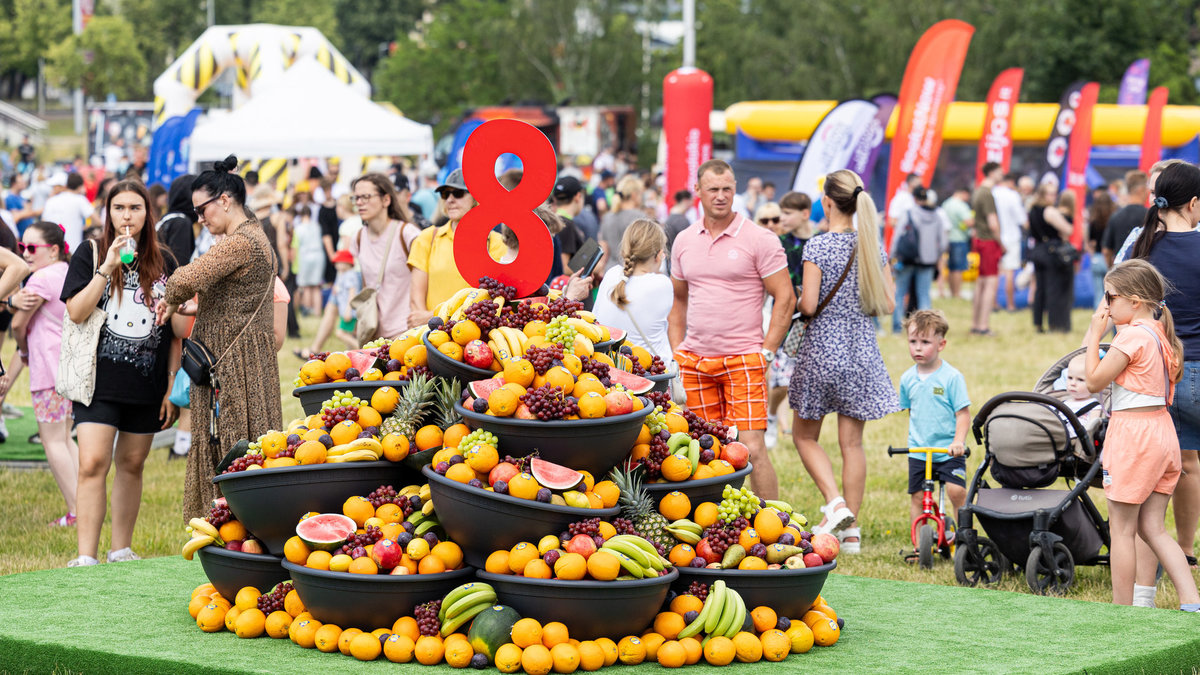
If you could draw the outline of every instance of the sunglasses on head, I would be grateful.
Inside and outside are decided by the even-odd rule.
[[[758,221],[761,224],[777,224],[782,221],[780,217],[765,217],[763,218],[759,218]]]
[[[36,254],[36,249],[44,247],[50,247],[52,244],[26,244],[22,242],[17,242],[17,252],[22,254],[28,251],[32,254]]]
[[[469,193],[465,190],[447,188],[440,192],[442,198],[445,199],[452,196],[456,199],[461,199]]]

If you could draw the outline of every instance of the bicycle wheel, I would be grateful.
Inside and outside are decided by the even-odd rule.
[[[945,537],[948,543],[938,548],[943,558],[948,559],[953,559],[956,550],[957,526],[952,517],[946,516],[944,520],[945,524],[944,527]]]
[[[936,544],[934,530],[930,525],[926,524],[921,526],[919,531],[917,552],[920,567],[926,569],[931,569],[933,561],[933,550]]]

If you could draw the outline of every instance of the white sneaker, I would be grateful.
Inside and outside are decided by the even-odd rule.
[[[109,551],[107,555],[108,562],[122,562],[142,559],[128,547],[124,548],[116,551]]]
[[[766,431],[764,437],[764,443],[767,448],[773,448],[777,444],[778,438],[778,427],[774,417],[769,417]]]
[[[99,560],[90,556],[82,555],[68,562],[67,567],[93,566],[99,564]]]
[[[24,415],[23,411],[9,403],[5,402],[0,407],[0,415],[5,419],[21,419]]]

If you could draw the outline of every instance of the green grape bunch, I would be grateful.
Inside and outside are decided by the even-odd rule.
[[[553,343],[565,346],[573,345],[577,334],[577,329],[568,322],[568,317],[564,316],[559,316],[552,319],[547,326],[545,336],[547,341]]]
[[[476,429],[462,438],[458,446],[459,454],[464,454],[472,448],[481,445],[486,444],[498,449],[498,438],[494,433],[481,429]]]
[[[341,407],[358,407],[365,405],[365,401],[354,395],[349,391],[343,392],[336,389],[330,398],[322,402],[322,409],[331,409]]]
[[[645,422],[651,434],[657,434],[661,431],[667,428],[667,423],[666,414],[663,410],[662,406],[656,406],[653,412],[648,415]]]

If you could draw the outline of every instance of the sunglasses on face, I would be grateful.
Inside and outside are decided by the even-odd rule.
[[[445,199],[452,197],[456,199],[461,199],[469,193],[465,190],[455,189],[446,189],[440,192],[442,198]]]
[[[203,217],[203,213],[207,206],[221,197],[218,195],[213,197],[194,207],[194,212],[197,218]]]
[[[763,218],[759,218],[758,221],[761,224],[777,224],[781,222],[781,217],[765,217]]]
[[[1123,297],[1118,294],[1113,293],[1105,290],[1105,297],[1107,305],[1111,306],[1115,298]]]
[[[27,251],[31,254],[36,254],[37,249],[40,248],[50,247],[52,244],[26,244],[22,242],[17,242],[17,252],[21,254],[25,253]]]

